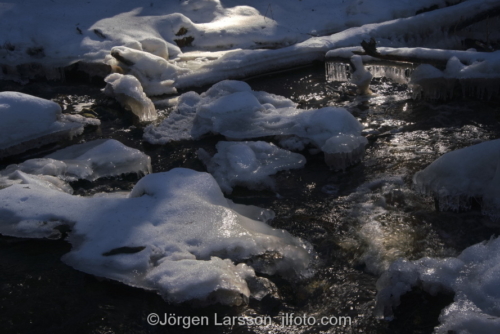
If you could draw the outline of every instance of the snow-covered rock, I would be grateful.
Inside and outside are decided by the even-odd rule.
[[[378,289],[376,315],[380,317],[391,317],[391,308],[399,305],[401,296],[415,287],[419,287],[433,295],[439,292],[455,293],[454,302],[442,310],[439,320],[441,324],[435,328],[435,333],[496,333],[500,331],[500,238],[474,245],[464,250],[458,257],[441,259],[425,257],[416,261],[396,260],[377,282]]]
[[[141,84],[145,93],[150,96],[166,94],[173,94],[177,92],[176,88],[173,86],[175,78],[181,74],[189,71],[173,64],[164,58],[151,53],[123,46],[111,48],[111,57],[107,58],[106,62],[111,65],[118,66],[123,69],[127,73],[137,78]]]
[[[305,157],[296,153],[281,149],[272,144],[260,141],[256,142],[219,142],[216,147],[218,152],[211,158],[206,151],[200,149],[198,155],[206,165],[208,170],[214,177],[223,191],[230,194],[235,186],[242,186],[259,190],[265,188],[275,189],[275,181],[270,176],[280,171],[285,170],[301,168],[305,165],[306,161]]]
[[[54,102],[22,93],[16,92],[0,92],[0,158],[10,155],[24,152],[29,149],[34,148],[63,139],[72,137],[83,133],[84,125],[88,124],[97,125],[101,123],[97,120],[93,118],[90,122],[79,115],[63,115],[60,106]]]
[[[158,291],[164,298],[172,302],[182,302],[196,299],[235,305],[243,303],[254,293],[262,293],[262,289],[250,291],[257,280],[264,284],[266,280],[255,276],[254,270],[270,275],[281,274],[286,278],[306,276],[313,257],[313,249],[300,239],[295,238],[285,231],[273,229],[263,222],[274,216],[271,211],[252,206],[238,205],[225,198],[214,178],[209,174],[178,168],[165,173],[151,174],[141,179],[127,197],[84,197],[74,196],[33,184],[29,186],[13,185],[0,191],[0,234],[20,237],[57,237],[59,225],[69,225],[71,229],[69,240],[74,247],[62,260],[77,269],[94,275],[114,279],[136,287]],[[242,262],[250,259],[252,268]]]
[[[100,139],[77,145],[73,145],[55,152],[43,158],[29,160],[17,165],[10,165],[4,170],[0,171],[0,188],[17,183],[32,183],[36,180],[43,180],[39,182],[47,182],[68,193],[72,193],[72,188],[63,181],[73,181],[81,179],[92,181],[102,177],[115,176],[131,173],[136,173],[141,175],[151,173],[151,166],[150,157],[135,149],[128,147],[113,139]]]
[[[495,220],[500,220],[500,140],[496,139],[447,153],[436,160],[422,171],[418,172],[414,175],[413,180],[416,190],[426,195],[432,196],[438,199],[441,210],[450,210],[469,209],[471,198],[482,199],[482,212]]]
[[[355,55],[350,58],[351,65],[352,64],[354,68],[353,74],[352,72],[351,77],[351,83],[355,84],[358,88],[358,93],[362,95],[367,95],[371,94],[371,90],[369,88],[370,83],[373,76],[370,72],[365,69],[361,56]]]
[[[342,108],[328,107],[316,110],[305,110],[297,109],[295,103],[288,99],[264,92],[254,92],[245,82],[225,80],[214,85],[202,95],[193,92],[189,92],[180,96],[178,106],[158,127],[150,126],[145,129],[144,139],[153,144],[164,144],[170,141],[186,139],[197,139],[208,133],[218,133],[232,139],[250,139],[271,136],[281,136],[280,145],[287,149],[302,150],[310,143],[320,149],[328,150],[329,154],[344,153],[350,156],[342,161],[359,161],[362,156],[362,149],[366,140],[361,137],[362,126],[349,112]],[[336,169],[343,168],[344,163],[337,165],[333,160],[336,156],[331,156],[327,161],[331,167]],[[327,140],[336,137],[327,144]],[[352,152],[346,152],[350,148]]]
[[[158,116],[154,104],[145,94],[139,81],[133,75],[123,75],[118,73],[114,73],[109,75],[105,78],[106,86],[103,90],[104,93],[117,99],[123,107],[132,111],[136,115],[137,115],[140,121],[154,121]]]

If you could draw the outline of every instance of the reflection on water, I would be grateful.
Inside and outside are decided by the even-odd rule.
[[[37,241],[0,237],[1,295],[1,326],[8,332],[33,332],[49,329],[54,333],[76,328],[88,333],[214,333],[431,333],[441,308],[433,310],[422,305],[432,303],[445,306],[449,297],[437,300],[416,291],[404,298],[396,320],[390,323],[376,320],[372,317],[378,275],[397,257],[415,259],[424,256],[446,256],[456,254],[466,247],[500,232],[499,227],[475,211],[464,213],[436,212],[432,199],[420,197],[412,191],[411,177],[444,153],[482,141],[499,137],[498,105],[492,102],[462,100],[443,103],[432,103],[412,100],[406,84],[407,71],[373,68],[377,74],[372,82],[374,96],[354,96],[345,78],[338,74],[333,81],[332,70],[321,65],[247,81],[254,90],[262,90],[290,98],[306,109],[331,105],[345,107],[365,125],[365,133],[369,141],[364,161],[342,172],[333,172],[323,163],[323,157],[304,152],[308,162],[304,169],[282,172],[276,176],[277,191],[252,191],[237,187],[229,197],[238,203],[258,205],[276,211],[276,217],[270,224],[307,240],[313,245],[319,256],[316,275],[302,282],[290,283],[279,277],[269,277],[278,287],[277,293],[260,301],[252,300],[247,307],[233,308],[222,307],[198,308],[188,305],[168,305],[157,295],[78,272],[62,264],[59,259],[70,247],[64,242]],[[143,124],[136,121],[117,104],[102,97],[98,87],[37,84],[22,86],[4,83],[2,89],[20,90],[65,104],[65,112],[79,112],[94,115],[102,120],[102,126],[73,141],[28,154],[33,158],[73,143],[98,138],[114,138],[151,156],[154,173],[182,166],[204,172],[205,168],[195,156],[200,147],[211,153],[215,152],[215,145],[222,137],[214,136],[195,141],[156,146],[141,142]],[[167,328],[147,325],[146,318],[150,312],[181,315],[222,316],[272,317],[271,325],[214,325],[185,329],[181,325]],[[93,183],[80,181],[72,184],[78,195],[88,195],[102,191],[130,190],[137,180],[134,176],[115,179],[104,179]],[[283,317],[292,314],[296,316],[330,317],[349,316],[353,320],[351,326],[317,325],[283,325]],[[13,158],[5,164],[24,160],[24,156]],[[405,307],[405,303],[417,303],[416,307]],[[400,79],[392,81],[381,75]]]

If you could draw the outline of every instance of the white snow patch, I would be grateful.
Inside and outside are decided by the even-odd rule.
[[[197,139],[208,133],[216,133],[224,135],[228,138],[242,140],[270,136],[281,136],[281,145],[288,149],[304,149],[307,144],[311,144],[321,149],[325,147],[330,152],[336,153],[351,148],[352,152],[342,152],[350,156],[337,166],[331,158],[327,161],[332,168],[343,168],[345,161],[359,161],[362,156],[365,140],[361,136],[362,125],[346,109],[329,107],[316,110],[305,110],[297,109],[292,101],[283,97],[263,92],[254,92],[245,82],[225,80],[214,85],[204,93],[200,95],[190,91],[180,97],[178,107],[157,127],[150,126],[145,129],[144,139],[153,144],[163,144],[173,140],[186,139]],[[326,142],[331,138],[339,135],[347,135],[351,137],[339,137],[325,146]]]
[[[62,115],[61,108],[57,103],[47,100],[22,93],[14,92],[0,92],[0,116],[2,120],[0,123],[0,157],[12,154],[20,153],[26,150],[56,141],[65,138],[70,138],[83,132],[83,127],[84,123],[97,125],[101,123],[96,119],[88,120],[79,115]]]
[[[215,178],[223,191],[230,194],[235,186],[243,186],[253,189],[260,190],[266,188],[275,189],[275,181],[269,176],[275,174],[280,171],[285,170],[301,168],[305,165],[306,161],[305,157],[299,154],[281,149],[272,144],[260,141],[255,142],[219,142],[216,146],[218,152],[211,158],[206,151],[200,149],[198,153],[201,160],[207,165],[207,169]]]
[[[128,147],[113,139],[101,139],[71,146],[55,152],[43,158],[29,160],[17,165],[10,165],[4,170],[0,172],[0,188],[17,183],[32,183],[38,180],[50,187],[54,186],[59,189],[69,193],[73,192],[72,188],[63,181],[73,181],[81,179],[92,181],[102,177],[117,176],[122,174],[135,173],[139,175],[151,173],[151,166],[150,157],[135,149]]]
[[[50,237],[58,225],[70,225],[72,230],[69,239],[73,246],[72,251],[63,257],[63,261],[77,269],[95,275],[114,279],[136,287],[158,291],[167,301],[182,302],[196,299],[232,305],[244,303],[252,293],[256,292],[262,295],[262,289],[250,292],[249,285],[259,279],[261,283],[267,280],[255,276],[254,269],[271,275],[277,273],[289,278],[306,275],[313,256],[312,248],[300,239],[293,237],[285,231],[272,229],[264,221],[274,216],[271,211],[252,206],[236,205],[224,197],[216,181],[210,174],[184,169],[175,169],[165,173],[151,174],[138,181],[128,198],[113,197],[93,197],[89,198],[74,196],[35,185],[26,186],[14,185],[0,191],[0,232],[5,235],[21,237]],[[250,259],[254,270],[242,262]]]

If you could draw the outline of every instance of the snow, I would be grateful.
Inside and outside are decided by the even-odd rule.
[[[123,107],[132,111],[136,115],[137,115],[140,121],[154,121],[158,116],[154,104],[145,94],[139,81],[133,75],[123,75],[118,73],[114,73],[107,76],[104,80],[107,84],[103,91],[107,95],[115,97]]]
[[[350,58],[350,62],[353,64],[354,70],[351,76],[351,83],[355,84],[358,88],[358,93],[362,95],[370,95],[371,91],[369,88],[370,83],[373,76],[370,72],[365,69],[361,56],[355,55]]]
[[[206,151],[200,149],[198,155],[207,167],[208,172],[212,174],[217,181],[222,190],[226,193],[231,193],[234,186],[243,186],[253,189],[260,190],[266,188],[275,189],[275,181],[269,176],[275,174],[280,171],[301,168],[305,165],[306,159],[302,155],[281,149],[272,144],[260,141],[252,142],[219,142],[216,146],[218,152],[211,158]]]
[[[390,267],[381,277],[377,283],[378,287],[376,314],[380,317],[386,316],[391,317],[390,308],[398,305],[402,295],[417,286],[434,295],[439,292],[453,292],[455,295],[453,303],[443,309],[439,318],[440,325],[435,328],[435,333],[497,333],[500,329],[500,239],[497,238],[474,245],[466,249],[457,257],[439,259],[426,257],[415,261],[397,260]]]
[[[113,48],[131,49],[163,59],[171,65],[177,65],[190,71],[160,81],[153,79],[155,90],[166,88],[161,83],[172,79],[177,89],[213,83],[228,78],[238,78],[279,68],[285,68],[323,58],[326,51],[336,48],[357,45],[364,39],[375,38],[386,46],[419,45],[426,41],[435,42],[444,37],[448,46],[457,44],[447,33],[433,28],[436,21],[448,26],[455,24],[458,16],[465,20],[496,5],[495,0],[471,0],[445,8],[445,0],[430,0],[415,2],[384,0],[371,1],[345,0],[280,1],[271,3],[261,0],[249,2],[209,0],[170,1],[152,0],[147,5],[137,0],[87,1],[83,3],[76,0],[67,1],[64,6],[49,0],[26,0],[19,3],[4,3],[0,11],[0,29],[5,32],[0,38],[0,62],[13,66],[36,61],[47,67],[64,66],[79,60],[100,62],[109,57]],[[442,9],[414,16],[416,12],[434,5]],[[175,46],[176,42],[183,47],[183,53]],[[147,95],[149,90],[139,77]],[[411,36],[400,32],[412,32]]]
[[[443,99],[452,98],[455,93],[455,88],[460,88],[463,96],[469,96],[478,97],[482,99],[490,99],[500,93],[500,75],[498,74],[500,70],[500,51],[488,54],[488,58],[481,61],[473,61],[473,57],[466,57],[472,62],[468,65],[463,64],[457,56],[453,56],[447,61],[446,68],[442,71],[430,65],[420,65],[413,74],[410,81],[410,85],[417,95],[423,95],[432,99]],[[478,56],[476,59],[483,57]],[[475,52],[468,52],[473,54]]]
[[[500,206],[498,189],[500,189],[500,140],[496,139],[447,153],[436,160],[422,171],[416,173],[413,178],[415,189],[423,194],[437,198],[441,210],[451,210],[470,209],[470,198],[482,199],[482,212],[497,221],[500,217]]]
[[[360,1],[336,1],[316,0],[305,3],[285,1],[268,2],[263,0],[245,1],[194,0],[184,1],[170,1],[152,0],[146,3],[136,0],[86,1],[68,0],[63,5],[47,0],[26,0],[19,2],[3,2],[0,8],[2,34],[0,44],[11,43],[15,50],[2,50],[1,56],[9,62],[19,63],[31,58],[25,51],[30,48],[43,47],[43,60],[53,62],[72,61],[83,58],[88,60],[101,59],[115,46],[139,46],[148,51],[155,51],[165,57],[165,44],[172,55],[176,38],[193,37],[192,46],[199,49],[253,48],[257,47],[283,45],[304,41],[314,35],[322,35],[340,31],[352,26],[414,15],[417,10],[434,5],[445,6],[445,0],[427,0],[416,3],[402,3],[397,0],[364,2]],[[181,27],[188,30],[182,35]]]
[[[70,146],[38,159],[30,159],[17,165],[10,165],[4,170],[0,171],[0,187],[5,187],[15,183],[30,184],[35,182],[42,183],[49,187],[69,193],[74,191],[65,181],[74,181],[81,179],[92,181],[102,177],[117,176],[124,174],[135,173],[142,175],[151,173],[151,164],[150,157],[135,149],[128,147],[113,139],[99,139],[85,143]]]
[[[79,115],[62,115],[61,108],[57,103],[47,100],[22,93],[14,92],[0,92],[0,116],[3,120],[0,123],[0,157],[21,153],[29,149],[57,141],[64,138],[70,138],[83,132],[84,124],[88,124],[97,125],[101,123],[97,120],[88,120]]]
[[[342,170],[347,162],[356,162],[361,159],[364,151],[364,145],[368,142],[361,135],[362,125],[349,112],[342,108],[328,107],[316,110],[305,110],[297,109],[295,103],[288,99],[264,92],[254,92],[245,82],[226,80],[214,85],[208,90],[200,95],[194,92],[189,92],[180,96],[178,107],[157,127],[149,126],[145,129],[144,139],[153,144],[164,144],[174,140],[197,139],[209,133],[215,133],[223,135],[231,139],[243,140],[271,136],[281,136],[280,145],[287,149],[296,150],[303,150],[309,143],[324,151],[328,150],[331,155],[326,162],[333,168]],[[338,167],[335,162],[334,154],[342,152],[342,162]],[[336,136],[330,142],[326,146],[326,141]],[[351,152],[346,151],[351,148]]]
[[[146,94],[150,96],[166,94],[172,94],[177,92],[173,86],[174,82],[173,78],[188,71],[173,64],[164,58],[151,53],[123,46],[111,48],[111,57],[106,57],[106,63],[112,66],[118,66],[128,74],[135,76],[141,84]]]
[[[286,231],[273,229],[263,222],[274,216],[271,211],[252,206],[238,205],[225,198],[214,178],[210,174],[179,168],[165,173],[151,174],[141,179],[127,197],[87,197],[74,196],[34,184],[28,187],[16,184],[0,191],[0,233],[11,236],[39,238],[43,237],[56,238],[59,234],[56,226],[67,225],[71,228],[69,239],[74,248],[61,259],[67,264],[87,273],[116,280],[134,286],[157,291],[169,302],[182,302],[195,299],[232,305],[244,304],[253,293],[262,295],[264,287],[273,285],[264,278],[255,276],[255,270],[270,275],[279,274],[288,279],[304,277],[310,274],[308,268],[314,255],[311,247],[303,241],[290,235]],[[268,253],[280,256],[261,257]],[[253,268],[243,262],[251,260]]]

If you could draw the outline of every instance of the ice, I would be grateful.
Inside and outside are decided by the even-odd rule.
[[[262,294],[262,289],[251,291],[257,281],[263,282],[267,280],[255,276],[254,269],[269,275],[279,274],[288,279],[296,279],[309,275],[309,267],[314,255],[311,247],[303,241],[282,230],[273,229],[263,222],[274,216],[271,211],[252,206],[238,205],[225,198],[215,180],[210,174],[179,168],[165,173],[151,174],[141,179],[127,197],[84,197],[74,196],[35,185],[13,185],[0,191],[0,232],[5,235],[20,237],[57,237],[59,225],[68,225],[71,229],[69,240],[74,248],[62,260],[77,269],[91,274],[116,280],[133,286],[156,291],[170,302],[183,302],[195,299],[232,305],[244,304],[254,292]],[[280,254],[271,258],[265,254]],[[244,262],[252,263],[253,268]]]
[[[325,148],[330,152],[336,153],[341,150],[352,158],[341,157],[344,162],[340,162],[340,166],[344,166],[345,162],[352,161],[358,161],[362,156],[361,147],[366,141],[361,135],[362,125],[349,112],[342,108],[328,107],[316,110],[305,110],[297,109],[295,103],[288,99],[264,92],[254,92],[245,82],[226,80],[214,85],[204,93],[200,95],[191,91],[180,96],[178,107],[157,127],[150,126],[145,129],[144,139],[153,144],[163,144],[173,140],[186,139],[198,139],[206,134],[213,133],[221,134],[231,139],[243,140],[271,136],[280,136],[280,145],[287,149],[302,150],[309,144],[321,149],[329,139],[335,136],[346,135],[351,137],[340,137],[336,140],[332,140]],[[333,160],[334,156],[330,156],[327,163],[334,168],[338,167]],[[345,152],[346,148],[352,148],[353,154]],[[343,145],[342,149],[333,147],[337,145]],[[340,138],[346,139],[341,142]]]
[[[382,78],[384,77],[390,79],[395,82],[401,84],[408,84],[411,75],[413,71],[410,67],[394,65],[377,65],[371,64],[364,67],[374,78]],[[331,82],[334,81],[345,82],[349,81],[351,75],[349,72],[349,65],[338,61],[328,61],[325,63],[326,67],[326,75],[327,81]]]
[[[128,147],[113,139],[99,139],[85,143],[71,146],[55,152],[43,158],[31,159],[17,165],[10,165],[4,170],[0,171],[0,187],[5,187],[12,184],[40,182],[53,189],[57,189],[71,194],[74,190],[64,181],[73,181],[81,179],[92,181],[102,177],[117,176],[123,174],[136,173],[140,175],[151,173],[151,164],[149,156],[135,149]]]
[[[104,81],[108,84],[103,90],[105,94],[116,98],[124,108],[131,110],[134,114],[138,116],[140,121],[154,121],[158,116],[154,104],[145,94],[139,81],[133,75],[123,75],[118,73],[114,73],[107,76]]]
[[[333,170],[344,170],[348,167],[362,160],[365,152],[365,147],[368,143],[367,139],[362,136],[342,134],[329,138],[321,148],[325,155],[325,161]]]
[[[176,88],[173,86],[175,77],[182,73],[188,72],[187,70],[178,67],[164,58],[151,53],[122,46],[111,48],[111,54],[112,58],[107,58],[107,63],[111,65],[117,65],[127,73],[137,78],[141,84],[145,93],[150,96],[166,94],[173,94],[177,92]]]
[[[281,149],[272,144],[260,141],[252,142],[219,142],[216,146],[218,152],[212,158],[204,151],[200,148],[199,155],[200,159],[207,165],[207,170],[214,176],[222,190],[226,193],[231,193],[234,186],[242,186],[259,190],[266,188],[275,189],[275,182],[270,176],[275,174],[280,171],[285,170],[301,168],[305,165],[306,161],[305,157],[299,154]]]
[[[370,95],[371,91],[369,88],[370,83],[373,76],[370,72],[365,69],[361,56],[355,55],[350,58],[350,61],[353,67],[353,71],[351,75],[351,83],[355,84],[358,88],[358,93],[362,95]]]
[[[452,304],[443,309],[439,318],[440,325],[435,328],[435,333],[497,333],[500,329],[500,239],[497,238],[471,246],[463,251],[458,257],[440,259],[427,257],[414,261],[399,260],[394,262],[387,271],[381,277],[377,283],[378,289],[376,315],[380,317],[392,317],[392,312],[391,308],[399,305],[401,296],[415,287],[420,287],[424,290],[434,295],[439,292],[452,292],[456,295]]]
[[[436,160],[422,171],[416,173],[413,178],[415,189],[421,193],[438,199],[440,210],[451,210],[470,209],[470,199],[482,199],[482,212],[495,220],[500,219],[500,194],[498,190],[500,186],[500,140],[496,139],[447,153]]]
[[[430,65],[419,65],[411,77],[410,85],[414,91],[416,96],[431,99],[449,99],[460,96],[466,97],[469,96],[484,99],[490,99],[496,96],[500,93],[500,75],[498,74],[500,70],[500,52],[489,53],[486,60],[474,61],[468,65],[464,64],[457,56],[452,56],[448,61],[444,70],[442,71]]]
[[[52,143],[64,138],[70,138],[83,132],[84,124],[87,123],[86,119],[78,115],[74,115],[80,117],[71,117],[72,115],[61,115],[61,108],[57,103],[47,100],[22,93],[14,92],[0,92],[0,117],[3,119],[0,123],[0,158],[10,155],[21,153],[29,149],[41,146],[45,144]],[[92,120],[91,124],[100,124],[99,120]]]

